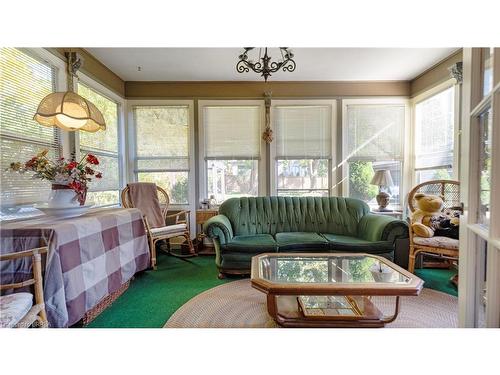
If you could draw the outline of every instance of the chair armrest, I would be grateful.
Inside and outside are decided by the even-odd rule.
[[[373,214],[368,214],[363,216],[358,225],[358,234],[362,239],[370,241],[389,241],[394,243],[396,239],[401,239],[408,238],[409,234],[407,222],[399,220],[389,216]]]
[[[182,222],[182,223],[186,222],[187,224],[190,213],[190,210],[182,210],[184,211],[180,211],[174,214],[168,215],[165,216],[165,220],[169,218],[171,218],[175,217],[175,222],[176,224],[181,223],[179,220],[180,215],[184,215],[184,219]]]
[[[218,238],[221,245],[228,243],[233,237],[233,232],[231,224],[229,220],[225,215],[220,214],[212,217],[203,224],[203,230],[210,238],[214,239]]]

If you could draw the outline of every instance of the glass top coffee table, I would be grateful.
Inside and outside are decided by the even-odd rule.
[[[400,296],[418,296],[422,288],[424,282],[414,275],[382,257],[368,254],[326,253],[319,254],[305,253],[269,253],[252,257],[251,282],[253,287],[267,294],[267,307],[270,314],[280,326],[291,327],[382,327],[398,317]],[[385,316],[371,300],[371,296],[396,296],[393,316]]]

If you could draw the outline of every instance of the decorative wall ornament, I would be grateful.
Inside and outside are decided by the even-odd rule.
[[[270,125],[270,114],[271,102],[272,92],[266,92],[264,93],[265,101],[265,129],[262,135],[262,139],[267,143],[270,144],[273,140],[273,132]]]
[[[281,60],[275,61],[271,61],[272,57],[268,55],[268,47],[263,48],[259,48],[258,60],[254,61],[249,58],[248,53],[256,48],[252,47],[244,47],[244,52],[238,56],[239,61],[236,66],[236,70],[240,73],[247,73],[251,70],[257,73],[261,73],[266,82],[271,73],[274,73],[280,70],[292,72],[296,69],[296,64],[293,59],[294,55],[287,47],[279,47],[279,51],[281,54]],[[262,56],[262,50],[264,49],[264,56]]]
[[[463,64],[462,62],[458,62],[448,68],[452,77],[457,81],[457,84],[461,84],[463,81]]]

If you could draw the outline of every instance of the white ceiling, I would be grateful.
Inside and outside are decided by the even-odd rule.
[[[293,72],[276,72],[268,79],[274,81],[341,81],[364,80],[411,80],[458,49],[456,48],[291,48],[298,68]],[[87,48],[87,50],[125,81],[263,81],[260,75],[251,71],[247,73],[238,73],[235,68],[238,56],[242,52],[242,48]],[[271,48],[268,54],[276,58],[279,53],[277,48]],[[254,50],[252,57],[255,61],[258,50]],[[142,71],[137,71],[139,65]]]

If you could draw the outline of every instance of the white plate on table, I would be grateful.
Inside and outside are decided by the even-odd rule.
[[[53,207],[49,207],[47,203],[39,204],[35,204],[33,207],[41,211],[48,216],[60,218],[68,218],[80,216],[84,214],[91,208],[95,205],[91,202],[81,206],[72,206],[59,208]]]

